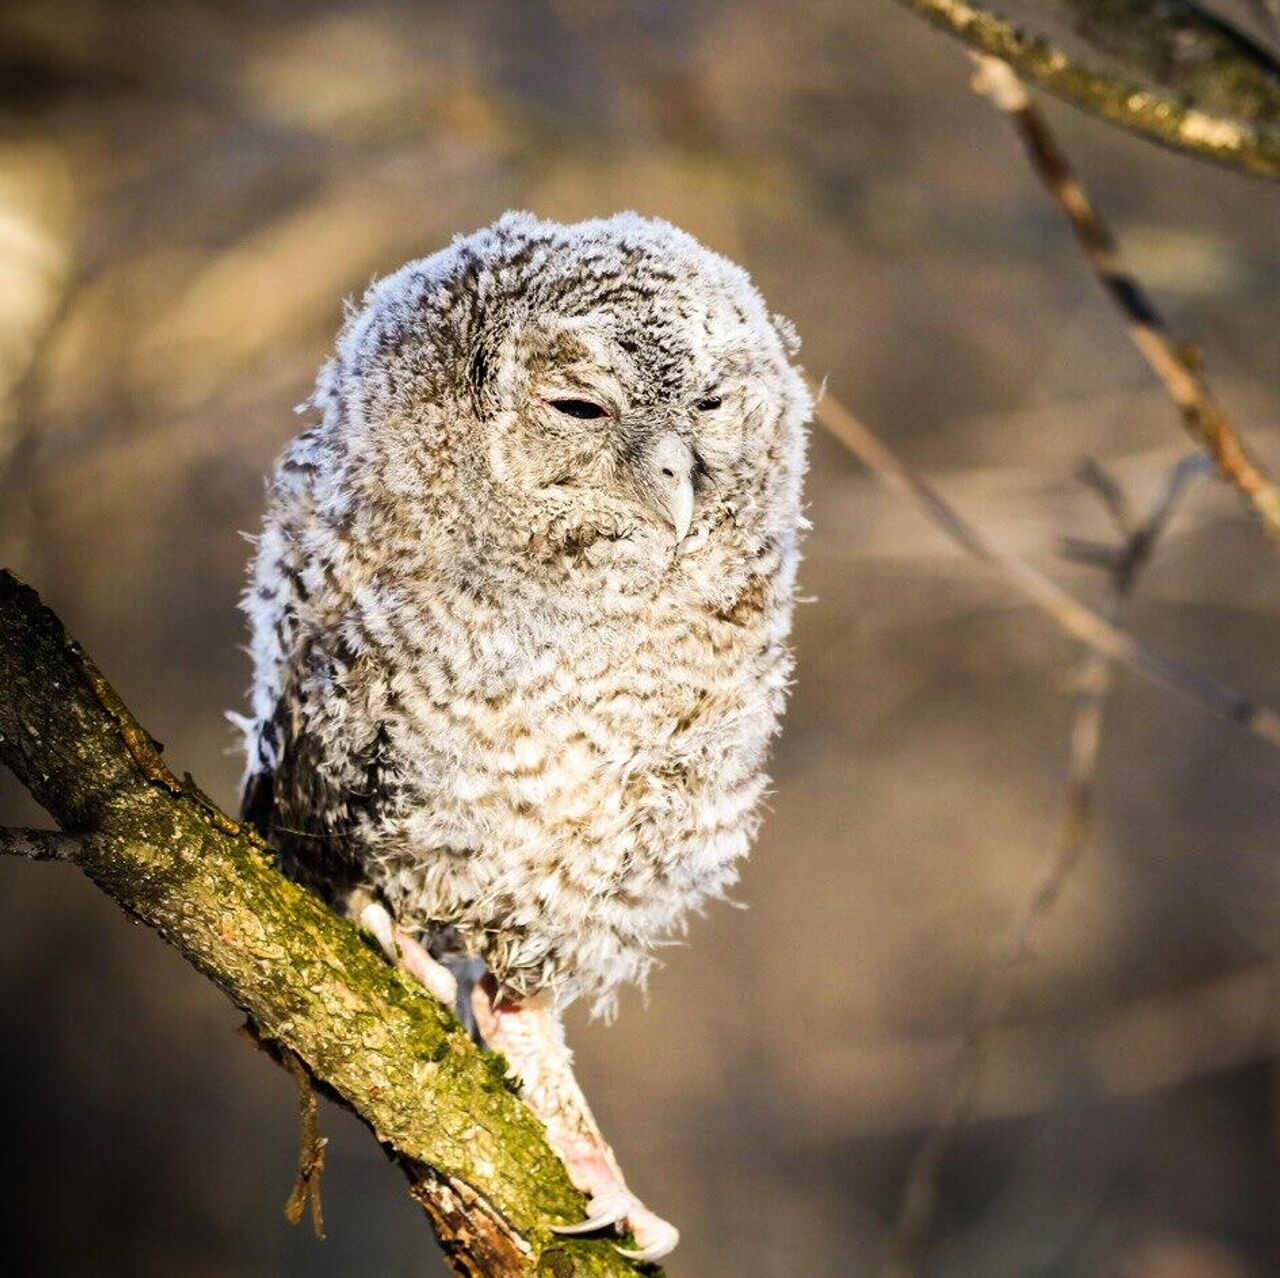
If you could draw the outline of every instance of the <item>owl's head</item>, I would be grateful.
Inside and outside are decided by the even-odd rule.
[[[322,375],[317,400],[342,420],[349,455],[364,468],[364,478],[402,502],[448,500],[454,512],[491,524],[496,511],[504,535],[540,547],[578,548],[599,541],[626,542],[632,555],[694,551],[728,521],[752,541],[796,524],[809,396],[792,358],[798,344],[790,324],[770,313],[744,271],[668,223],[626,214],[567,226],[513,213],[372,286],[342,335],[337,356]]]

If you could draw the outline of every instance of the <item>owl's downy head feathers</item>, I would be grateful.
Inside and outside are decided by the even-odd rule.
[[[627,555],[671,558],[673,548],[693,549],[728,520],[753,539],[796,524],[809,396],[791,358],[798,344],[789,322],[772,316],[744,271],[668,223],[628,213],[568,226],[510,212],[494,223],[374,284],[341,335],[337,355],[321,375],[315,401],[342,433],[350,481],[378,487],[399,502],[420,502],[466,521],[493,521],[506,539],[565,548],[594,542],[625,543]]]

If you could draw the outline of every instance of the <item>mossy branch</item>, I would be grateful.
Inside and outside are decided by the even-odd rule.
[[[478,1051],[448,1012],[370,948],[354,927],[278,872],[266,844],[217,808],[188,777],[180,780],[95,666],[31,588],[0,570],[0,755],[65,832],[13,831],[0,835],[0,852],[74,863],[129,914],[153,928],[247,1013],[260,1039],[299,1060],[317,1083],[356,1113],[409,1178],[411,1194],[427,1212],[455,1273],[480,1278],[551,1274],[558,1278],[655,1273],[630,1263],[606,1240],[568,1240],[552,1234],[549,1225],[582,1220],[585,1204],[547,1143],[541,1125],[514,1093],[499,1057]]]
[[[1242,34],[1183,0],[1071,0],[1078,34],[1100,62],[1074,55],[1039,35],[1025,32],[998,14],[968,0],[898,0],[902,4],[980,52],[1010,63],[1020,75],[1089,113],[1173,149],[1271,179],[1280,179],[1280,71],[1271,57]],[[1099,65],[1106,61],[1119,61],[1119,72]]]

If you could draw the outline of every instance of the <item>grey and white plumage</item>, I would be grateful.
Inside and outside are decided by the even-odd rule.
[[[810,398],[796,367],[791,325],[770,314],[744,271],[668,224],[628,214],[567,226],[513,213],[375,284],[349,319],[310,403],[321,419],[291,444],[277,467],[247,597],[254,667],[245,809],[265,826],[289,871],[340,903],[353,888],[381,898],[401,927],[483,959],[507,998],[547,997],[559,1008],[581,995],[608,1011],[621,982],[644,982],[656,947],[680,935],[689,912],[730,888],[758,825],[768,746],[777,729],[792,666],[788,645],[802,517],[801,486]]]

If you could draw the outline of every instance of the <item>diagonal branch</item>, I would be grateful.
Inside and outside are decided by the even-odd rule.
[[[560,1239],[548,1226],[582,1220],[585,1204],[547,1143],[541,1126],[514,1094],[500,1057],[478,1051],[450,1014],[366,945],[354,927],[279,873],[261,839],[226,816],[187,778],[179,780],[102,675],[31,589],[0,570],[0,757],[69,835],[14,830],[0,837],[0,852],[73,862],[131,916],[151,926],[249,1015],[260,1039],[294,1055],[316,1083],[354,1111],[407,1174],[411,1194],[428,1213],[455,1272],[468,1278],[648,1274],[619,1255],[611,1242]]]
[[[973,87],[1010,117],[1023,143],[1033,170],[1063,211],[1095,275],[1124,318],[1132,340],[1180,409],[1187,432],[1215,462],[1221,475],[1235,486],[1271,535],[1280,537],[1280,492],[1258,462],[1250,454],[1211,391],[1193,356],[1172,339],[1166,324],[1139,281],[1123,267],[1114,237],[1076,178],[1049,127],[1016,74],[1006,61],[979,55]]]
[[[1006,551],[958,512],[927,479],[907,467],[892,450],[826,390],[817,395],[815,418],[870,469],[888,488],[915,501],[929,518],[968,554],[992,566],[1027,600],[1069,634],[1092,649],[1215,716],[1237,724],[1274,745],[1280,745],[1280,713],[1245,696],[1217,680],[1190,667],[1146,650],[1117,624],[1082,603],[1025,561]]]

